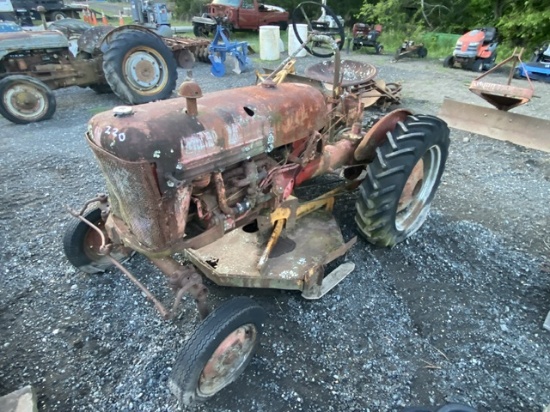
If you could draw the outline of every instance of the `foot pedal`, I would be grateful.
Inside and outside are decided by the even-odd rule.
[[[347,262],[342,264],[335,269],[323,279],[322,283],[319,287],[313,288],[307,291],[307,295],[305,292],[301,294],[305,299],[312,300],[319,299],[332,289],[351,273],[355,269],[355,264],[352,262]]]

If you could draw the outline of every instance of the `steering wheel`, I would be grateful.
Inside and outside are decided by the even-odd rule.
[[[311,1],[306,1],[301,3],[293,10],[292,17],[292,26],[297,40],[302,44],[305,41],[301,38],[297,28],[297,24],[304,19],[308,27],[308,36],[311,34],[316,34],[327,35],[332,37],[337,36],[336,41],[340,50],[341,50],[344,44],[345,38],[344,28],[333,11],[328,6]],[[326,16],[330,16],[336,24],[337,28],[333,29],[328,28],[328,23],[318,22],[309,18],[303,7],[307,5],[313,5],[317,7],[321,7],[324,11]],[[309,46],[307,43],[304,48],[309,53],[316,57],[325,58],[330,57],[335,53],[332,51],[325,53],[319,51],[319,45],[323,46],[319,42],[312,40]]]

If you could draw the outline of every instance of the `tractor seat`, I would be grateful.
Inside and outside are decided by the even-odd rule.
[[[484,44],[488,44],[494,42],[496,39],[497,32],[495,27],[485,27],[481,29],[485,34],[485,37],[483,42]]]

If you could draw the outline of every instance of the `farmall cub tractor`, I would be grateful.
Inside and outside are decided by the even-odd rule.
[[[185,293],[194,299],[202,321],[184,344],[168,381],[172,391],[183,405],[208,399],[241,375],[258,345],[265,314],[262,308],[247,297],[232,298],[211,311],[207,302],[207,290],[202,281],[202,275],[221,286],[299,290],[306,299],[319,299],[354,269],[354,263],[345,263],[326,275],[323,267],[348,251],[357,238],[346,242],[331,212],[338,193],[357,188],[356,219],[359,234],[375,245],[393,246],[418,230],[424,221],[443,172],[449,145],[449,128],[440,118],[397,110],[383,117],[365,118],[356,86],[377,74],[372,65],[340,60],[338,46],[332,38],[311,31],[303,45],[326,43],[335,54],[334,60],[322,62],[317,79],[290,75],[280,85],[272,81],[278,70],[258,85],[204,94],[194,81],[183,82],[179,90],[180,98],[130,107],[119,107],[92,117],[85,137],[104,174],[109,192],[87,202],[64,236],[64,248],[69,261],[83,272],[96,273],[115,265],[146,294],[166,320],[172,317]],[[135,252],[145,256],[164,273],[176,297],[169,311],[121,263]],[[342,186],[307,202],[294,197],[294,189],[313,178],[337,171],[348,180]],[[180,252],[191,264],[185,266],[172,256]],[[326,6],[325,11],[338,21]]]

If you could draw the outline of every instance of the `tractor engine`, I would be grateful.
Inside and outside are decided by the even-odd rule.
[[[203,97],[200,87],[195,82],[185,82],[178,92],[183,98],[131,107],[123,106],[97,115],[90,121],[87,138],[107,180],[109,203],[106,227],[110,238],[143,253],[164,255],[185,241],[187,247],[194,247],[211,242],[233,228],[248,223],[263,210],[272,210],[290,195],[296,182],[305,179],[300,172],[311,178],[317,170],[329,168],[331,153],[319,153],[322,129],[328,124],[329,110],[323,93],[314,87],[302,84],[283,83],[275,87],[269,84],[211,93]],[[345,150],[352,156],[354,150]]]
[[[62,64],[68,60],[70,52],[68,48],[69,44],[65,36],[61,33],[54,31],[36,33],[22,32],[6,33],[0,46],[0,59],[5,73],[37,72],[37,67],[42,67],[49,64]]]

